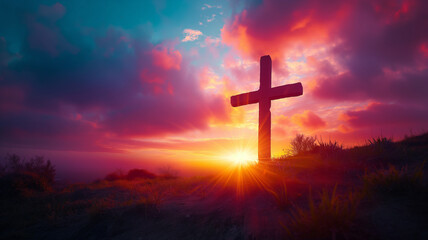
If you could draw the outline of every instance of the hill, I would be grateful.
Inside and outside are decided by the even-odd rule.
[[[12,185],[15,193],[2,194],[0,208],[0,239],[285,239],[428,239],[428,191],[424,163],[428,158],[428,133],[395,142],[385,138],[371,139],[366,145],[347,149],[335,147],[330,142],[308,151],[274,160],[268,163],[255,165],[234,165],[215,176],[184,178],[156,176],[146,171],[134,171],[132,176],[139,174],[144,177],[122,177],[99,181],[89,184],[76,184],[59,187],[54,185],[39,189],[18,181],[22,185]],[[1,186],[10,188],[10,175],[3,171],[1,177]],[[29,182],[38,177],[34,175]]]

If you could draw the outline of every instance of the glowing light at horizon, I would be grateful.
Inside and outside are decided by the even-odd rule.
[[[225,155],[224,158],[227,160],[232,162],[236,165],[242,166],[246,166],[258,163],[257,155],[255,153],[248,149],[239,149]]]

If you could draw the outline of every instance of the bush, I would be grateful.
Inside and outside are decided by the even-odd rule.
[[[303,153],[313,151],[316,147],[317,146],[316,141],[317,140],[316,137],[308,136],[306,136],[302,134],[297,134],[295,138],[291,141],[291,150],[294,155],[302,154]]]
[[[107,181],[113,181],[120,180],[125,178],[125,176],[122,171],[118,170],[117,171],[107,174],[104,179]]]
[[[107,174],[104,179],[107,181],[126,180],[145,179],[151,179],[156,178],[156,175],[144,169],[131,169],[126,175],[121,172],[120,170]]]
[[[331,157],[335,154],[340,152],[343,150],[343,146],[336,141],[334,141],[334,142],[330,140],[327,142],[321,141],[323,140],[319,140],[318,139],[317,144],[313,150],[314,152],[319,153],[322,157],[326,158],[327,157]]]
[[[370,139],[367,140],[367,144],[370,148],[371,146],[372,151],[377,152],[375,153],[381,154],[391,150],[394,146],[392,139],[383,137],[379,137]]]
[[[55,167],[51,164],[50,160],[45,160],[43,156],[36,156],[27,161],[16,154],[8,155],[5,158],[5,163],[1,166],[0,179],[0,188],[2,192],[6,192],[13,196],[20,195],[28,191],[45,191],[50,190],[55,178]]]
[[[143,179],[151,179],[156,178],[156,175],[144,169],[133,169],[129,171],[126,177],[128,179],[126,180]]]

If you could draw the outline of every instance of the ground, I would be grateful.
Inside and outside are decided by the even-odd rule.
[[[76,184],[65,186],[57,186],[47,191],[23,191],[17,196],[1,196],[0,239],[428,239],[428,193],[426,171],[423,164],[428,158],[428,133],[393,143],[387,139],[378,138],[363,146],[345,150],[325,148],[256,165],[235,165],[215,176],[185,178],[161,177],[150,179],[99,181],[88,184]]]

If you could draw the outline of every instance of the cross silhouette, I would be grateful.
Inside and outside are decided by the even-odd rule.
[[[258,143],[258,157],[259,161],[267,161],[271,159],[271,114],[270,110],[271,106],[271,100],[274,100],[283,98],[299,96],[303,94],[303,88],[301,82],[297,83],[280,86],[272,88],[271,85],[271,81],[272,61],[269,55],[260,57],[260,88],[256,91],[236,95],[231,97],[231,105],[234,107],[255,103],[259,103],[259,120]]]

